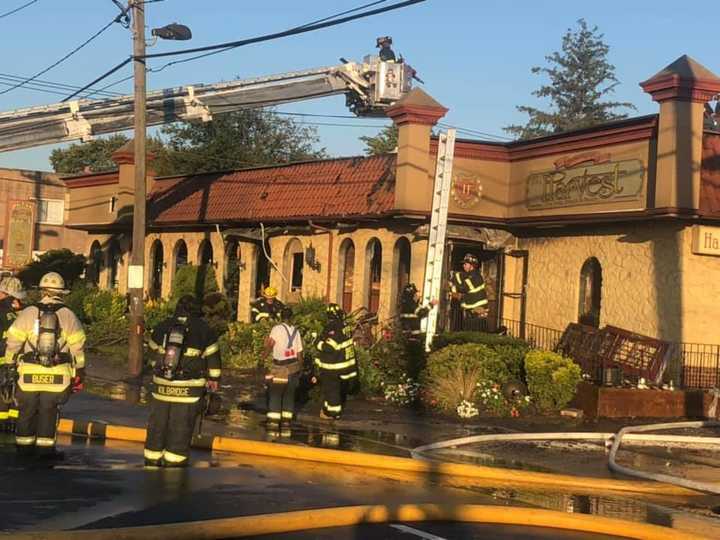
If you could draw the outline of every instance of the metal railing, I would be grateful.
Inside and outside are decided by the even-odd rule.
[[[720,344],[680,343],[672,343],[667,357],[668,361],[663,378],[664,383],[672,381],[675,388],[690,389],[708,389],[720,387]],[[549,350],[555,350],[564,331],[508,319],[503,319],[501,323],[507,330],[508,335],[524,340],[534,347]],[[601,374],[597,373],[595,378],[599,383]]]

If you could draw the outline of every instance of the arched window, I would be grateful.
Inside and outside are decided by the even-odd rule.
[[[338,273],[339,279],[338,295],[339,297],[338,302],[346,313],[352,312],[352,302],[355,262],[355,247],[353,241],[348,238],[341,243],[339,251],[339,269]]]
[[[108,288],[112,289],[116,289],[119,284],[120,267],[121,257],[121,252],[119,243],[117,239],[113,239],[109,242],[108,249]]]
[[[400,291],[410,282],[411,260],[411,248],[409,240],[403,237],[398,239],[395,244],[393,256],[394,274],[394,282],[392,285],[391,299],[398,300]],[[418,289],[423,288],[417,283]]]
[[[382,269],[382,245],[378,239],[374,238],[368,242],[366,250],[366,257],[367,265],[366,269],[367,297],[367,305],[369,312],[374,313],[378,312],[380,300],[380,293]]]
[[[92,243],[89,254],[88,261],[87,273],[89,281],[96,286],[99,286],[100,275],[103,265],[101,244],[97,240]]]
[[[287,243],[283,259],[283,273],[288,282],[285,283],[286,289],[286,298],[289,302],[298,300],[302,292],[303,283],[304,255],[302,244],[299,239],[294,238]]]
[[[173,252],[173,280],[177,273],[178,269],[182,266],[187,265],[188,261],[188,252],[186,243],[182,240],[178,240],[175,245]]]
[[[198,260],[200,266],[208,265],[212,265],[214,261],[212,244],[209,240],[205,239],[200,244],[198,252]]]
[[[224,285],[224,289],[233,310],[235,315],[237,311],[240,273],[240,252],[239,241],[232,239],[225,244],[225,266],[223,274]]]
[[[581,269],[579,295],[578,321],[579,323],[598,328],[600,324],[601,300],[602,278],[602,271],[600,263],[594,256],[585,261]]]
[[[151,255],[152,273],[150,279],[150,285],[149,294],[151,299],[157,299],[161,297],[162,291],[162,280],[164,264],[164,254],[162,242],[156,239],[151,246]]]

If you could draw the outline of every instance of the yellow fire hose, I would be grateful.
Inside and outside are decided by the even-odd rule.
[[[462,477],[496,481],[504,484],[515,483],[545,487],[586,490],[591,485],[593,490],[668,496],[697,496],[698,492],[685,488],[661,483],[585,477],[479,466],[475,465],[426,461],[392,456],[272,443],[216,436],[195,438],[193,446],[209,450],[315,462],[330,464],[399,471],[448,477]],[[146,435],[146,429],[112,425],[96,422],[83,422],[61,418],[57,432],[71,435],[139,442],[144,443]]]

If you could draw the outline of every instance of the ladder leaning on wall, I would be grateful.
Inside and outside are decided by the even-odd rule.
[[[448,129],[447,133],[441,133],[439,137],[435,177],[434,181],[433,196],[423,291],[423,305],[429,305],[432,299],[439,299],[442,284],[448,213],[449,198],[452,182],[452,172],[455,141],[455,129]],[[428,316],[421,323],[426,336],[425,349],[429,351],[436,331],[439,309],[437,304],[430,309]]]

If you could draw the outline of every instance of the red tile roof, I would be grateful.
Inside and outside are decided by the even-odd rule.
[[[357,216],[377,216],[392,209],[394,204],[394,179],[396,156],[392,154],[379,156],[331,159],[218,173],[205,173],[191,176],[162,179],[157,181],[150,195],[148,212],[152,225],[170,224],[228,222],[285,221],[294,219]]]

